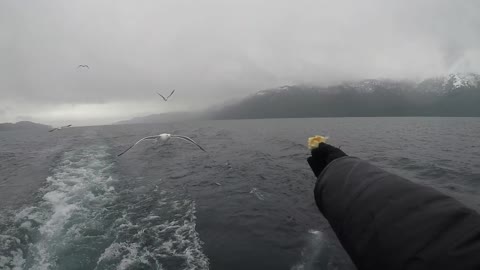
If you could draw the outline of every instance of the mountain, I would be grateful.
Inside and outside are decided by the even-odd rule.
[[[0,131],[20,130],[40,129],[44,129],[47,130],[51,129],[51,127],[47,125],[40,124],[28,121],[19,121],[21,122],[13,123],[0,123]]]
[[[432,92],[437,92],[443,94],[454,92],[458,89],[472,89],[480,87],[480,75],[473,73],[457,73],[451,74],[441,77],[430,78],[422,81],[416,85],[417,90],[421,91]]]
[[[443,88],[445,92],[453,91],[457,89],[466,88],[471,88],[469,89],[480,87],[480,75],[472,73],[459,73],[455,74],[451,74],[448,76],[444,78]]]
[[[405,80],[376,79],[348,82],[326,87],[296,85],[263,90],[251,95],[236,103],[211,112],[211,118],[218,119],[310,117],[403,116],[480,116],[480,75],[468,73],[452,74],[442,77],[426,79],[418,82]]]
[[[159,123],[174,122],[203,119],[201,118],[205,117],[200,113],[188,112],[173,112],[169,113],[155,114],[142,117],[136,117],[128,120],[120,121],[113,124],[119,125],[126,124],[132,124],[155,123]]]

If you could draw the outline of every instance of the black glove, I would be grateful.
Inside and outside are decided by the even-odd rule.
[[[319,146],[311,151],[311,155],[307,160],[315,176],[318,177],[323,170],[329,163],[338,158],[342,157],[347,156],[342,150],[331,145],[324,143],[320,143]]]

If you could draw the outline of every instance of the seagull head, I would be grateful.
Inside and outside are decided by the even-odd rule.
[[[159,135],[159,139],[162,141],[167,141],[169,138],[170,140],[171,134],[163,133]]]

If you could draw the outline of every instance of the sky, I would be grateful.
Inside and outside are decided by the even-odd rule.
[[[342,1],[320,0],[262,0],[143,0],[135,1],[113,0],[89,0],[75,1],[53,0],[0,0],[0,122],[33,121],[54,125],[72,123],[76,125],[98,125],[150,114],[190,110],[200,110],[265,89],[294,84],[329,85],[343,81],[371,78],[417,79],[457,72],[480,72],[480,0],[354,0]],[[173,88],[177,91],[167,103],[154,93],[168,94]],[[83,64],[88,65],[90,69],[76,67]]]

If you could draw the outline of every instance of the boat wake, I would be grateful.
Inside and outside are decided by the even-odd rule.
[[[65,152],[58,163],[54,166],[44,186],[37,194],[37,201],[34,205],[0,215],[0,269],[30,269],[34,270],[55,269],[208,269],[208,260],[201,250],[201,242],[195,229],[195,203],[187,199],[179,199],[177,195],[162,191],[144,188],[145,192],[140,195],[132,194],[123,183],[114,177],[112,171],[114,165],[113,158],[108,152],[108,146],[97,145],[81,149]]]

